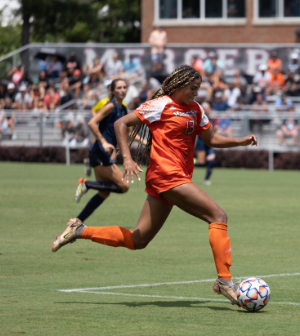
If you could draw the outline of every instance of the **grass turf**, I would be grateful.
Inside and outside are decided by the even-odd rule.
[[[57,291],[61,289],[82,288],[168,282],[216,278],[216,273],[208,238],[207,224],[174,208],[163,229],[145,250],[133,252],[123,248],[111,248],[87,241],[79,241],[53,254],[51,248],[54,238],[63,231],[69,218],[74,217],[79,213],[93,191],[83,197],[80,204],[76,204],[74,197],[77,179],[84,172],[81,164],[68,167],[63,165],[41,164],[0,163],[1,177],[1,189],[0,280],[1,286],[0,335],[24,334],[31,335],[210,335],[293,335],[299,334],[300,306],[279,304],[274,302],[300,302],[299,287],[299,276],[265,278],[271,289],[271,303],[259,313],[249,313],[226,302],[188,299],[193,298],[223,299],[212,292],[212,282],[201,283],[115,289],[106,290],[110,292],[127,294],[186,297],[186,299],[175,299],[72,292],[68,293]],[[233,276],[244,276],[299,272],[299,198],[300,184],[299,173],[286,171],[222,170],[214,171],[212,187],[203,186],[204,190],[226,210],[229,218],[229,231],[233,253],[233,265],[231,269]],[[88,225],[96,226],[119,225],[133,229],[146,196],[143,183],[132,185],[127,195],[112,195],[87,221]],[[195,170],[193,181],[201,186],[204,170]]]

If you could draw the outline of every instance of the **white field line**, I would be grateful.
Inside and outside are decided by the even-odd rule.
[[[102,292],[86,291],[82,290],[77,292],[84,293],[96,294],[105,295],[122,296],[139,297],[158,298],[167,299],[188,300],[207,301],[211,301],[224,302],[228,303],[228,300],[219,299],[207,298],[186,297],[168,296],[151,295],[137,294],[118,293],[106,292]],[[295,305],[300,306],[300,303],[288,302],[270,302],[267,304],[287,305]]]
[[[212,279],[194,280],[190,281],[172,282],[156,283],[148,284],[126,285],[115,286],[99,287],[89,288],[69,289],[65,289],[59,290],[57,291],[66,292],[77,292],[95,290],[121,289],[126,288],[148,287],[160,286],[167,285],[189,284],[198,283],[209,282],[213,282],[217,279]],[[253,277],[258,277],[264,279],[264,278],[277,277],[295,276],[299,276],[300,274],[300,273],[284,273],[280,274],[263,275],[253,276],[246,276],[234,277],[231,279],[245,279]]]

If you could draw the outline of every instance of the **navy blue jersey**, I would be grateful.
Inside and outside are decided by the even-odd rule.
[[[123,104],[121,108],[116,102],[115,99],[111,99],[107,104],[109,103],[113,103],[114,104],[114,108],[112,112],[105,118],[99,123],[99,130],[107,142],[113,145],[114,146],[116,146],[117,142],[115,133],[114,129],[114,125],[115,121],[116,121],[126,114],[127,114],[127,109]],[[90,149],[90,151],[95,152],[102,152],[103,148],[101,144],[96,140]]]

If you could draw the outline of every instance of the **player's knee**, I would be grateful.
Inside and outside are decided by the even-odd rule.
[[[145,249],[147,246],[149,242],[150,241],[141,240],[139,241],[134,243],[135,248],[136,250]]]
[[[129,188],[129,184],[125,184],[121,186],[121,188],[123,192],[124,193],[128,192]]]
[[[227,223],[228,218],[226,213],[223,209],[219,207],[217,211],[216,211],[214,215],[214,219],[213,222],[216,222]]]

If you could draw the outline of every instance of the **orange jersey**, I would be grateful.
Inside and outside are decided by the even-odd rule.
[[[162,178],[165,176],[184,177],[191,178],[194,166],[193,157],[193,153],[196,135],[200,135],[203,130],[208,129],[211,125],[203,109],[197,102],[187,105],[181,105],[166,94],[165,96],[151,100],[143,104],[137,109],[134,112],[149,128],[152,133],[152,144],[150,156],[150,164],[147,170],[146,177],[146,182],[156,178]]]

